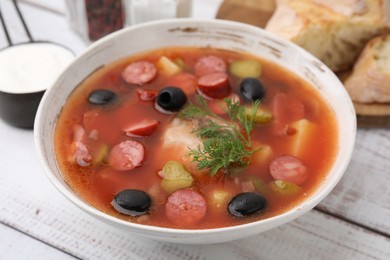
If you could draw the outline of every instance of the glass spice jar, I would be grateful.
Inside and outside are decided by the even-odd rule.
[[[66,0],[67,17],[70,25],[85,41],[94,41],[110,33],[123,28],[125,17],[122,0]]]
[[[192,4],[192,0],[123,0],[125,5],[126,21],[126,25],[132,25],[153,20],[171,18],[176,18],[189,17],[191,14]]]
[[[160,19],[180,17],[189,17],[191,13],[191,0],[66,0],[66,6],[68,21],[73,29],[87,42],[94,41],[102,37],[123,27],[153,20]]]

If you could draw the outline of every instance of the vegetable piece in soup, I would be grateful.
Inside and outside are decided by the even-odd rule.
[[[176,47],[151,51],[119,60],[95,72],[83,81],[70,96],[58,119],[55,136],[56,155],[63,175],[68,184],[84,199],[99,210],[123,220],[146,225],[187,229],[203,229],[233,226],[277,216],[304,201],[325,178],[335,158],[338,140],[336,123],[333,112],[316,91],[306,82],[278,65],[249,54],[210,48]]]

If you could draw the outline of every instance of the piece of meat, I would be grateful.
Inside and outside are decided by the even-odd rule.
[[[197,128],[198,124],[197,120],[188,121],[176,118],[168,125],[167,125],[166,129],[162,136],[163,144],[162,146],[165,148],[173,148],[179,153],[183,155],[188,154],[188,148],[195,149],[197,148],[197,146],[202,144],[202,140],[193,132]]]
[[[304,183],[308,176],[307,169],[303,162],[297,158],[289,155],[284,155],[278,157],[272,161],[269,167],[270,173],[275,180],[281,180],[292,183],[298,185]]]
[[[201,220],[205,216],[207,209],[207,205],[205,200],[203,196],[199,193],[193,190],[189,189],[182,189],[178,190],[169,196],[165,206],[167,218],[175,224],[183,227],[187,227],[191,225],[195,224]]]
[[[217,73],[208,74],[199,78],[198,81],[198,92],[207,98],[215,99],[213,98],[223,98],[229,95],[230,91],[230,87],[228,75],[226,73],[222,72],[215,72]]]
[[[280,135],[288,135],[288,124],[298,120],[304,118],[305,114],[305,108],[302,102],[294,98],[290,97],[284,93],[279,93],[274,96],[272,101],[273,129],[275,134]]]
[[[139,61],[130,64],[123,70],[122,75],[123,79],[128,83],[138,85],[142,85],[150,82],[151,81],[155,78],[157,74],[157,70],[154,64],[150,62],[146,61]]]
[[[183,72],[172,76],[169,79],[165,84],[165,85],[170,86],[174,86],[178,87],[183,90],[186,95],[189,96],[195,94],[197,85],[197,78],[192,74]]]
[[[138,90],[137,88],[137,93],[139,100],[144,101],[154,101],[158,93],[158,91],[157,90],[143,89],[139,88]]]
[[[92,157],[89,150],[87,143],[87,138],[85,130],[82,126],[78,125],[73,126],[74,131],[73,140],[71,147],[72,147],[72,152],[74,161],[79,165],[83,167],[89,166],[90,165],[92,161]]]
[[[133,140],[126,140],[114,146],[110,152],[108,161],[110,166],[116,170],[122,171],[129,170],[133,169],[133,168],[141,166],[145,156],[145,150],[143,144],[137,141]]]
[[[137,123],[133,124],[130,125],[125,128],[124,131],[127,136],[134,137],[146,137],[151,135],[156,129],[160,123],[159,121],[150,119],[145,119]]]
[[[227,71],[227,67],[225,62],[222,58],[216,57],[218,56],[208,55],[210,56],[205,56],[199,59],[195,65],[194,68],[195,74],[197,77],[201,77],[206,75],[209,74],[217,72],[225,72]]]

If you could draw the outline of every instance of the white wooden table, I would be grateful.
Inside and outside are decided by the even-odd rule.
[[[72,204],[58,192],[45,176],[39,164],[34,144],[32,131],[13,128],[0,120],[0,259],[187,259],[390,259],[390,132],[386,129],[359,129],[356,146],[351,164],[341,181],[328,197],[316,208],[295,221],[259,235],[242,240],[222,244],[199,246],[171,244],[149,240],[106,225],[86,214]],[[64,14],[64,0],[51,1],[47,0],[23,0],[21,7],[34,38],[38,40],[49,40],[61,43],[79,53],[87,46],[68,27]],[[0,5],[15,43],[26,40],[23,31],[10,0],[1,0]],[[214,18],[220,0],[194,0],[193,17]],[[0,49],[6,45],[4,33],[0,30]]]

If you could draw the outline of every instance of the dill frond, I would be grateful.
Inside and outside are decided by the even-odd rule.
[[[199,125],[199,128],[195,130],[195,133],[202,138],[203,146],[199,146],[195,149],[189,149],[189,154],[197,165],[199,170],[209,169],[211,176],[216,174],[221,170],[227,174],[239,172],[243,170],[249,165],[252,154],[258,150],[251,150],[251,140],[250,135],[254,127],[254,117],[261,102],[254,102],[252,105],[253,114],[248,117],[245,113],[245,109],[241,104],[230,99],[225,99],[226,107],[225,111],[228,117],[228,121],[210,110],[205,99],[197,95],[196,101],[196,105],[192,103],[187,106],[179,113],[179,118],[190,119],[209,117],[209,120]]]

